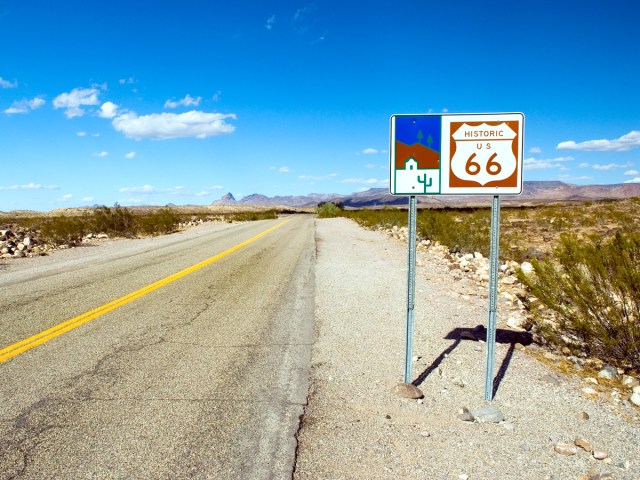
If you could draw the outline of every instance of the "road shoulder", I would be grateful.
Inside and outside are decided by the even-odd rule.
[[[505,414],[503,423],[475,423],[460,421],[458,412],[463,406],[473,410],[485,405],[483,399],[485,351],[483,343],[459,339],[459,330],[486,323],[486,299],[481,295],[469,295],[464,284],[454,281],[445,267],[427,253],[421,253],[417,284],[414,378],[424,373],[420,386],[426,397],[418,401],[398,397],[393,391],[403,372],[406,271],[406,246],[378,232],[366,231],[344,218],[317,220],[316,308],[317,338],[312,354],[312,384],[300,432],[295,479],[379,478],[508,479],[578,478],[589,473],[611,473],[618,479],[638,478],[640,465],[638,424],[629,423],[612,413],[606,405],[583,397],[573,377],[560,378],[557,385],[546,380],[551,371],[527,354],[501,342],[496,345],[496,374],[502,374],[493,404]],[[554,451],[555,442],[573,443],[575,438],[587,439],[595,448],[607,450],[610,459],[601,461],[581,449],[575,455],[565,456]],[[578,418],[581,412],[589,413],[589,421]]]

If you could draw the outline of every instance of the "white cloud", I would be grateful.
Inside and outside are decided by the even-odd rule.
[[[114,104],[113,102],[107,101],[100,108],[98,115],[100,117],[109,119],[113,118],[117,115],[118,111],[118,105]]]
[[[329,180],[334,178],[338,175],[335,173],[331,173],[331,174],[319,176],[303,175],[299,175],[297,178],[304,181],[320,181]]]
[[[65,109],[65,114],[69,119],[76,117],[83,116],[85,112],[81,107],[86,106],[99,105],[98,95],[99,97],[99,91],[95,88],[77,88],[68,93],[63,93],[54,98],[53,103],[54,108],[57,109],[61,108]]]
[[[590,164],[586,163],[582,163],[578,166],[581,168],[589,168],[590,166]]]
[[[15,88],[18,86],[18,82],[17,81],[11,82],[0,77],[0,88],[6,89],[9,88]]]
[[[198,106],[203,98],[199,96],[194,98],[187,94],[184,98],[176,102],[169,100],[165,101],[164,108],[176,108],[180,106],[186,106],[184,107],[194,106]]]
[[[126,137],[138,140],[145,139],[166,139],[190,137],[203,138],[219,135],[230,134],[235,131],[235,127],[225,122],[226,118],[237,119],[235,114],[208,113],[200,111],[190,111],[181,114],[165,113],[139,116],[134,112],[129,112],[115,117],[112,122],[115,130],[123,133]]]
[[[367,148],[362,151],[362,154],[368,155],[373,154],[377,154],[380,152],[376,149],[372,148]]]
[[[76,135],[80,137],[84,137],[88,134],[86,132],[80,131],[75,133],[77,134]]]
[[[125,158],[127,159],[131,159],[135,158],[136,154],[136,152],[134,151],[132,151],[125,154]]]
[[[220,100],[222,92],[219,90],[217,90],[214,94],[212,98],[213,101],[218,102]]]
[[[84,202],[90,202],[94,201],[94,198],[92,197],[83,197],[81,201]]]
[[[94,153],[93,156],[100,157],[104,157],[108,156],[108,152],[104,151],[100,151],[102,152]]]
[[[368,169],[373,169],[377,167],[377,165],[376,164],[368,163],[370,164],[366,164],[364,167]]]
[[[529,153],[536,154],[540,154],[542,152],[541,148],[537,147],[532,147],[529,151]]]
[[[523,161],[525,171],[526,170],[534,170],[549,169],[554,168],[567,169],[562,163],[572,161],[575,159],[569,156],[570,157],[558,157],[551,159],[544,159],[528,158]]]
[[[382,180],[374,178],[365,179],[353,178],[347,178],[349,179],[345,179],[340,183],[351,184],[363,184],[368,185],[379,184],[387,182],[386,178]]]
[[[625,184],[628,183],[640,183],[640,177],[636,177],[632,179],[624,182]]]
[[[65,110],[65,116],[69,119],[70,119],[83,116],[85,112],[84,110],[78,107],[71,107]]]
[[[55,185],[43,185],[31,182],[31,183],[20,185],[0,186],[0,190],[55,190],[60,188]]]
[[[564,175],[560,175],[557,177],[561,179],[561,180],[572,181],[578,181],[591,180],[594,178],[590,176],[580,176]]]
[[[124,187],[119,190],[122,193],[126,193],[132,195],[158,195],[162,194],[178,196],[195,197],[200,197],[208,195],[214,190],[219,190],[223,188],[222,186],[216,186],[208,187],[199,192],[194,193],[183,186],[179,186],[168,188],[157,188],[148,184],[146,184],[140,187]],[[129,201],[134,201],[130,199]]]
[[[119,82],[120,85],[131,84],[137,83],[135,82],[137,81],[133,78],[135,77],[129,77],[125,79],[120,79]]]
[[[294,15],[293,20],[295,21],[299,21],[307,17],[317,9],[316,4],[312,3],[297,9]]]
[[[276,21],[276,16],[275,14],[270,17],[267,20],[265,24],[265,28],[268,30],[271,30]]]
[[[326,39],[326,36],[328,32],[324,32],[323,34],[311,42],[310,45],[314,45],[323,41]]]
[[[281,173],[288,173],[290,171],[289,167],[283,166],[285,167],[281,167],[277,170]]]
[[[630,176],[639,175],[640,173],[636,170],[629,170],[625,172],[624,173],[625,176]]]
[[[145,194],[149,194],[160,193],[156,188],[148,184],[146,184],[141,187],[124,187],[119,190],[120,192],[125,193]]]
[[[41,107],[46,103],[45,100],[39,97],[37,97],[31,100],[24,99],[19,101],[15,101],[10,108],[4,110],[4,114],[16,114],[27,113],[31,111]]]
[[[566,149],[596,151],[626,151],[636,147],[640,147],[640,131],[636,130],[628,133],[617,139],[609,140],[604,139],[598,140],[591,140],[579,143],[572,141],[567,141],[559,143],[556,148],[561,150]]]
[[[594,164],[592,168],[596,170],[603,171],[609,171],[617,169],[628,168],[632,166],[633,166],[633,164],[629,162],[625,164],[620,164],[610,163],[605,165],[595,164]]]
[[[64,201],[68,201],[72,200],[73,196],[72,194],[66,194],[62,196],[61,200]]]

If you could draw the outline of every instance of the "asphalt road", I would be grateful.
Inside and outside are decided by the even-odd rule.
[[[0,348],[6,347],[232,248],[283,221],[290,220],[264,236],[202,268],[31,349],[0,363],[0,479],[171,478],[270,479],[290,478],[295,454],[295,435],[307,394],[314,315],[314,220],[308,215],[285,219],[218,226],[210,224],[161,239],[122,242],[106,247],[88,248],[81,254],[63,252],[31,263],[18,271],[0,270]]]

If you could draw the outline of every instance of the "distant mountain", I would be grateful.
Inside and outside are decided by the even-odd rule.
[[[313,193],[303,196],[278,196],[270,197],[256,193],[242,198],[240,201],[236,200],[230,192],[212,203],[212,205],[230,205],[253,206],[284,206],[302,208],[316,207],[319,202],[335,201],[345,196],[336,194],[321,194]]]
[[[303,196],[279,196],[269,197],[259,194],[252,194],[237,201],[229,192],[211,205],[276,206],[284,206],[302,208],[311,208],[322,202],[341,202],[347,207],[357,208],[383,206],[406,206],[408,201],[405,196],[391,196],[387,188],[373,188],[362,192],[354,193],[350,195],[328,194],[319,194],[313,193]],[[608,198],[613,199],[620,199],[632,197],[640,197],[640,183],[601,185],[573,185],[558,181],[530,181],[524,183],[523,194],[516,196],[502,196],[502,200],[511,203],[519,203],[599,200]],[[427,195],[429,196],[418,196],[418,204],[426,206],[447,206],[489,204],[491,196],[485,195],[479,196]]]
[[[234,196],[229,192],[221,197],[219,200],[213,202],[212,205],[234,205],[238,204]]]

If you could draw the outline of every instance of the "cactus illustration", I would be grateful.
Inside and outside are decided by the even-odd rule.
[[[433,180],[433,178],[428,178],[425,172],[421,177],[420,174],[417,178],[418,182],[424,184],[424,193],[427,193],[427,188],[432,186]],[[427,179],[428,179],[428,183],[427,184]]]

